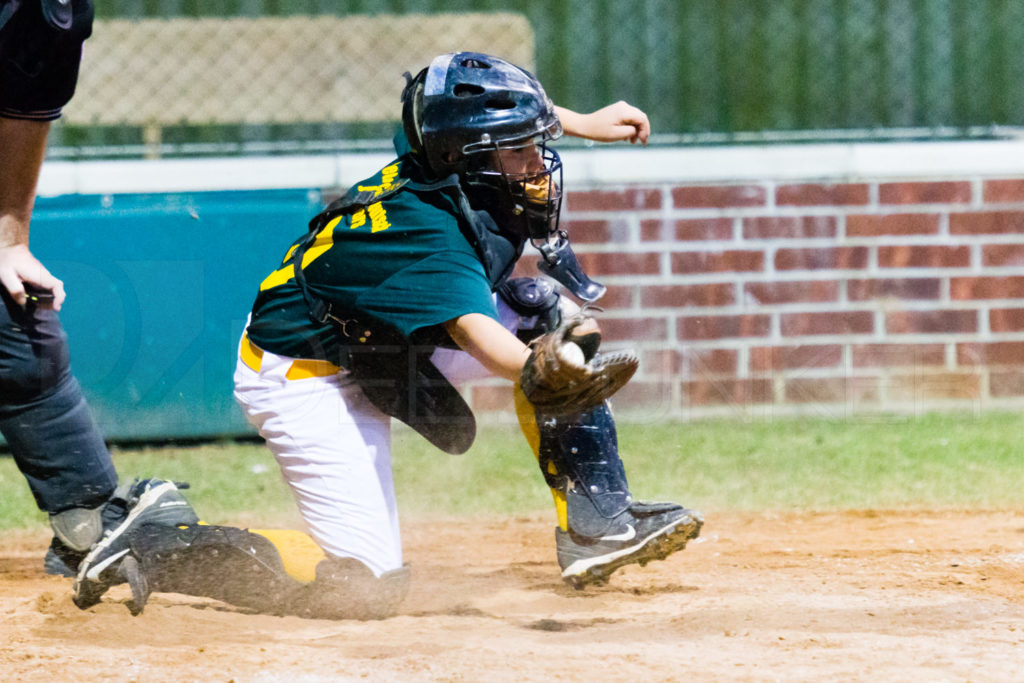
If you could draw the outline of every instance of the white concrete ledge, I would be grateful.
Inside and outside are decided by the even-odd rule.
[[[687,183],[780,180],[786,181],[799,180],[838,182],[870,180],[959,178],[971,176],[1012,176],[1024,174],[1024,140],[1000,140],[996,141],[799,144],[632,149],[608,148],[564,153],[567,183],[584,186],[629,183]]]
[[[252,157],[155,160],[81,161],[72,162],[58,161],[44,163],[38,190],[39,195],[143,193],[333,187],[342,183],[341,169],[354,165],[360,168],[364,165],[372,171],[375,162],[368,161],[364,164],[337,156],[320,155],[316,156]],[[385,163],[391,157],[378,155]],[[353,182],[362,179],[365,175],[353,178]]]
[[[563,154],[566,187],[574,188],[663,183],[688,184],[777,180],[781,181],[840,182],[875,180],[1024,176],[1024,139],[988,141],[801,144],[644,148],[613,146],[566,150]],[[318,155],[111,161],[48,161],[44,166],[38,192],[42,196],[79,193],[92,194],[347,187],[373,173],[394,158],[386,153],[343,153]]]

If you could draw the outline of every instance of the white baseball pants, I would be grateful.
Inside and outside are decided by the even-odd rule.
[[[283,477],[292,490],[309,534],[330,555],[359,559],[377,575],[403,566],[397,504],[392,480],[390,418],[371,404],[346,370],[321,372],[307,370],[313,364],[259,350],[243,336],[234,378],[236,398],[251,424],[257,427],[280,466]],[[490,375],[486,369],[466,352],[438,348],[431,357],[435,365],[455,385]],[[520,319],[498,298],[499,317],[504,326],[514,332]]]

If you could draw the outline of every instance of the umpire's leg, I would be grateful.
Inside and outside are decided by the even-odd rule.
[[[3,303],[0,307],[0,432],[5,438],[17,465],[26,478],[39,508],[51,514],[74,508],[91,508],[99,506],[109,498],[117,484],[117,477],[110,455],[78,385],[70,370],[67,338],[55,312],[49,310],[21,309],[0,286]]]

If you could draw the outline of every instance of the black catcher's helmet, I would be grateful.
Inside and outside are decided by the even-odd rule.
[[[499,198],[522,234],[536,240],[545,240],[557,233],[561,196],[561,162],[556,152],[544,143],[561,136],[562,130],[553,105],[538,80],[526,70],[494,56],[472,52],[461,52],[438,56],[414,78],[410,78],[403,93],[403,126],[414,156],[420,165],[439,179],[456,172],[471,187],[498,192]],[[500,150],[536,148],[541,163],[526,173],[512,172],[503,165]]]

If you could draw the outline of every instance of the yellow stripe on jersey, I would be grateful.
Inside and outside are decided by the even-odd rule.
[[[343,216],[339,216],[329,221],[317,235],[312,245],[308,248],[303,257],[301,267],[304,269],[313,261],[327,251],[333,246],[333,230],[340,222]]]
[[[312,245],[308,248],[303,257],[302,265],[303,269],[333,246],[333,231],[343,217],[338,216],[327,224],[316,236]],[[260,292],[283,284],[294,278],[294,264],[289,264],[270,274],[260,285]],[[298,245],[294,245],[289,250],[285,258],[286,263],[292,256]]]
[[[290,280],[294,277],[294,266],[290,264],[272,273],[260,284],[260,291],[264,291],[283,284]]]

